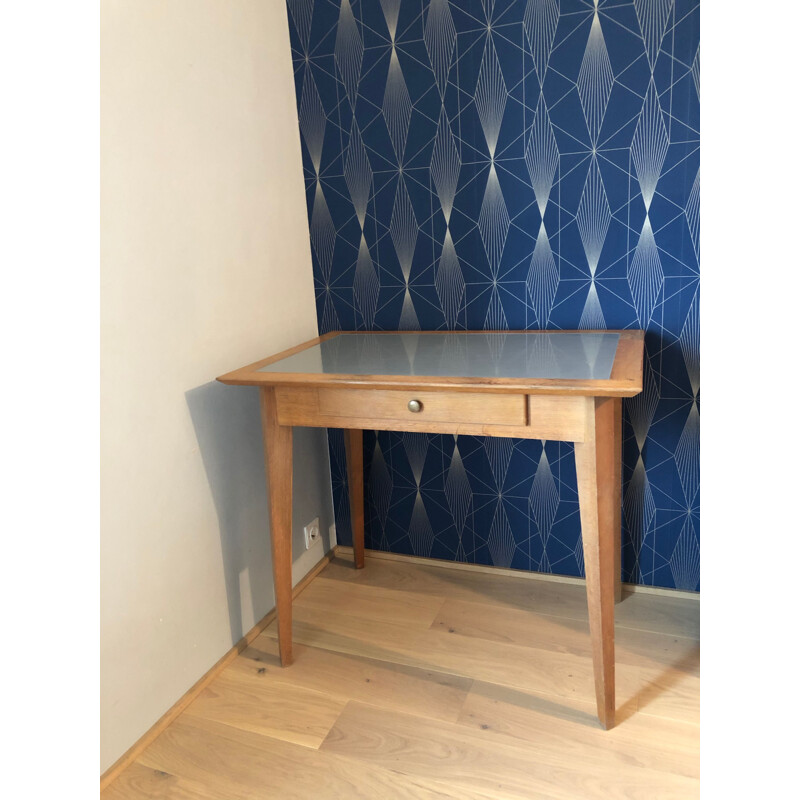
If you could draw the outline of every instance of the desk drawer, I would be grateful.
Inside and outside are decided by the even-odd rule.
[[[353,420],[359,424],[352,427],[370,427],[369,421],[404,420],[415,424],[436,423],[525,426],[527,421],[527,399],[524,395],[491,393],[326,388],[308,389],[277,387],[278,415],[281,424],[304,424],[299,421],[300,416],[314,415],[322,421],[327,417]]]

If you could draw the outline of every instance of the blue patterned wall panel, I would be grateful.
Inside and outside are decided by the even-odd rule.
[[[646,333],[645,391],[624,404],[623,568],[626,580],[665,587],[699,589],[699,6],[697,0],[526,0],[288,0],[320,332],[332,330],[645,328]],[[391,551],[571,575],[583,574],[573,449],[563,443],[382,432],[365,436],[367,546]],[[339,540],[350,541],[343,438],[331,431],[331,456]]]

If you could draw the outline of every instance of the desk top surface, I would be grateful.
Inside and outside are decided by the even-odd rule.
[[[531,331],[527,332],[397,332],[387,333],[339,332],[321,337],[223,376],[219,380],[226,383],[256,385],[280,385],[285,384],[374,386],[378,388],[419,387],[532,392],[631,396],[641,390],[643,335],[642,331]]]
[[[260,368],[258,372],[326,374],[460,377],[471,378],[544,378],[584,380],[609,378],[619,338],[618,333],[583,333],[531,335],[524,333],[403,333],[391,336],[372,333],[344,333]]]

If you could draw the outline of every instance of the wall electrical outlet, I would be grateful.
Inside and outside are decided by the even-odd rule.
[[[304,527],[305,541],[305,546],[308,551],[320,538],[320,533],[319,518],[317,517]]]

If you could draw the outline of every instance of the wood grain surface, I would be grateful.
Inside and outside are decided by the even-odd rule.
[[[579,585],[370,558],[365,570],[354,571],[351,560],[335,559],[295,598],[294,665],[281,668],[275,623],[268,626],[102,794],[102,800],[164,799],[363,798],[502,800],[509,798],[699,798],[699,603],[695,598],[626,594],[616,607],[617,683],[617,725],[605,732],[597,720],[585,589]]]

